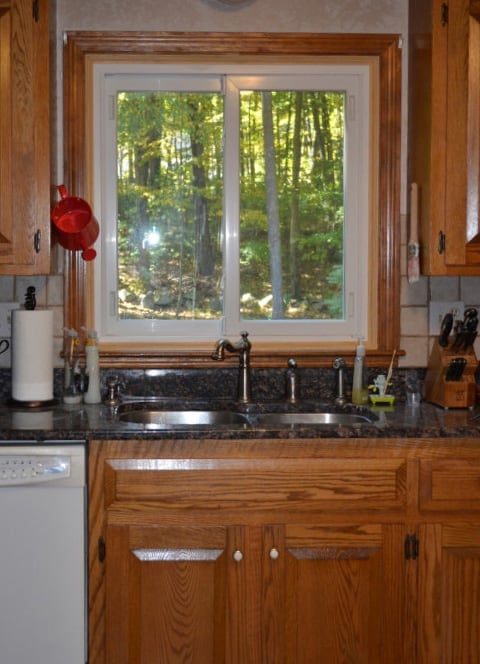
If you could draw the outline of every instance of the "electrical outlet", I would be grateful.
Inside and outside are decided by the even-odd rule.
[[[15,302],[0,302],[0,338],[11,338],[11,313],[13,309],[19,308],[19,303]]]
[[[464,316],[464,302],[460,301],[450,302],[435,302],[431,301],[429,305],[429,335],[438,335],[440,332],[441,324],[445,314],[450,313],[454,316],[454,324],[456,320],[462,320]]]

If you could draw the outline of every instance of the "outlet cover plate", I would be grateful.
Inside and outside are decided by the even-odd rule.
[[[454,324],[458,320],[463,320],[465,306],[463,301],[437,302],[431,301],[429,305],[429,335],[439,335],[442,321],[446,313],[452,313],[454,320]]]
[[[11,338],[11,313],[13,309],[19,309],[19,302],[0,302],[0,338]]]

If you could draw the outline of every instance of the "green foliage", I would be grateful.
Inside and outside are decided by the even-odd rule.
[[[131,317],[142,315],[170,318],[220,317],[222,312],[223,144],[223,96],[215,93],[123,92],[117,98],[118,207],[117,241],[119,290],[126,293],[121,306],[123,315]],[[343,215],[344,99],[342,93],[275,91],[272,95],[276,174],[283,269],[283,297],[286,318],[337,318],[343,316]],[[271,318],[269,299],[271,295],[270,260],[261,91],[241,92],[240,163],[240,270],[243,315],[252,318]]]

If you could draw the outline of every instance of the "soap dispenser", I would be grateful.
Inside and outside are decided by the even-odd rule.
[[[86,373],[88,377],[88,387],[86,392],[84,395],[84,402],[88,404],[96,404],[101,402],[99,366],[99,354],[97,332],[94,330],[87,330],[87,339],[85,343],[86,367]]]
[[[361,336],[358,340],[354,365],[352,391],[352,403],[359,405],[368,405],[368,383],[366,379],[366,349],[362,342]]]

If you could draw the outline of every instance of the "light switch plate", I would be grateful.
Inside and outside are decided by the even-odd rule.
[[[450,313],[454,316],[454,321],[463,319],[465,306],[463,301],[437,302],[431,301],[429,305],[429,335],[439,335],[442,321],[446,313]]]
[[[20,305],[18,302],[0,302],[0,338],[11,338],[11,313],[13,309],[18,309]]]

